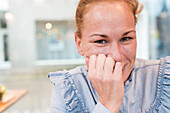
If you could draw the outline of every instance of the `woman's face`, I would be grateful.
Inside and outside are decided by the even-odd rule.
[[[123,73],[124,81],[126,81],[134,65],[135,60],[136,56],[136,38],[135,23],[134,16],[132,12],[127,4],[123,2],[113,1],[115,2],[103,2],[91,5],[88,9],[83,18],[83,26],[81,34],[81,39],[76,36],[75,35],[76,42],[78,49],[79,54],[84,56],[86,61],[87,67],[89,66],[89,59],[91,55],[95,55],[104,54],[107,56],[111,56],[115,61],[116,62],[122,62],[124,65],[123,69]]]

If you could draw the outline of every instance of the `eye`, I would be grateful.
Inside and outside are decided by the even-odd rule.
[[[94,41],[94,43],[103,44],[105,44],[109,41],[103,40],[96,40],[98,41]]]
[[[132,37],[124,37],[119,41],[122,42],[127,41],[133,39]]]

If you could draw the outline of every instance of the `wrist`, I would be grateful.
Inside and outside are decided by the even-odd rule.
[[[100,103],[113,113],[118,113],[121,105],[121,103],[116,103],[107,101],[107,102],[100,101],[100,100],[99,98]]]

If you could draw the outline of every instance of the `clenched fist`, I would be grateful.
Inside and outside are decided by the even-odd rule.
[[[103,54],[99,54],[98,56],[94,55],[90,56],[89,62],[88,73],[89,80],[91,81],[92,85],[97,92],[99,96],[99,101],[107,108],[114,113],[118,113],[119,110],[123,100],[124,94],[124,82],[122,76],[122,72],[123,64],[120,62],[115,62],[112,58],[111,56],[107,56]]]

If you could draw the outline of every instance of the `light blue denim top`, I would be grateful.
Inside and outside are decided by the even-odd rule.
[[[129,78],[126,82],[124,88],[125,86],[124,98],[122,104],[120,108],[119,113],[170,113],[170,57],[166,57],[159,60],[148,60],[136,59],[135,65]],[[87,70],[87,66],[80,66],[76,68],[68,71],[64,71],[54,72],[49,73],[49,77],[53,85],[52,96],[51,104],[50,113],[107,113],[112,113],[108,109],[99,102],[98,94],[97,93],[92,86],[88,78]]]

